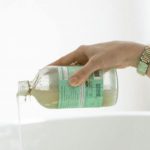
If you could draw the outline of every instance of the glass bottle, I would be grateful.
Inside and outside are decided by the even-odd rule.
[[[99,70],[95,72],[91,75],[87,81],[79,86],[75,87],[70,86],[68,81],[71,76],[83,66],[47,66],[39,71],[33,81],[19,81],[18,86],[18,91],[17,95],[20,96],[25,96],[25,97],[29,95],[33,96],[41,105],[47,108],[75,108],[94,107],[111,106],[115,104],[117,100],[118,94],[118,86],[117,73],[115,69],[105,72]]]

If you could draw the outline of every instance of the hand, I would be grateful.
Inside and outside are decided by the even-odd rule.
[[[51,65],[56,65],[65,66],[75,64],[85,65],[83,67],[70,78],[70,84],[73,86],[77,86],[84,82],[90,75],[92,73],[97,70],[101,69],[105,71],[106,71],[112,68],[124,68],[130,66],[137,67],[139,58],[141,55],[144,49],[145,45],[137,43],[132,42],[116,41],[111,41],[113,42],[109,42],[91,45],[85,45],[81,46],[74,51],[65,56],[62,57],[56,61],[50,64]]]

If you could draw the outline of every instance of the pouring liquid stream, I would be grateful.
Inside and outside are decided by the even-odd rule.
[[[24,150],[23,145],[23,141],[22,132],[21,119],[21,113],[20,106],[21,108],[20,104],[19,97],[17,94],[16,99],[17,97],[17,102],[18,116],[18,127],[19,141],[19,150]],[[25,99],[26,101],[26,96]]]

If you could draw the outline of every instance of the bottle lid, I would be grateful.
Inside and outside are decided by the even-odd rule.
[[[19,81],[18,84],[18,91],[17,95],[22,96],[27,96],[28,95],[30,90],[30,86],[29,81]]]

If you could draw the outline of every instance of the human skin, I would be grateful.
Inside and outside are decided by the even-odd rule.
[[[81,69],[72,76],[69,81],[70,85],[75,86],[77,86],[83,83],[94,71],[102,69],[102,70],[106,71],[112,68],[123,68],[131,66],[133,67],[137,67],[139,62],[139,59],[141,55],[144,50],[145,45],[144,44],[127,41],[110,41],[112,42],[108,42],[90,45],[83,45],[78,48],[70,53],[60,58],[54,62],[49,65],[63,66],[74,65],[78,64],[83,65],[84,65]],[[147,74],[150,78],[150,68],[147,73]]]

